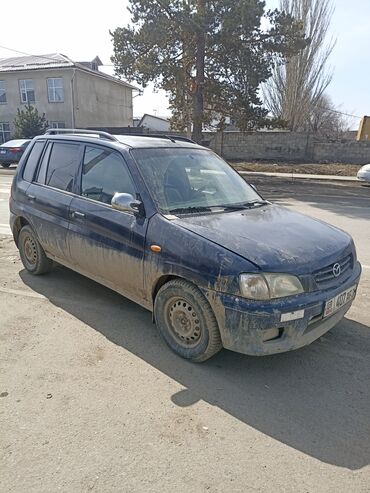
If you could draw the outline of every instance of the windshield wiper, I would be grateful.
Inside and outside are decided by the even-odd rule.
[[[252,208],[258,206],[269,205],[267,204],[271,203],[265,200],[254,200],[256,201],[251,201],[240,204],[230,204],[219,206],[227,210],[243,210]]]
[[[244,210],[252,208],[257,206],[261,206],[269,204],[270,202],[263,200],[257,200],[253,201],[247,202],[240,204],[231,204],[215,206],[193,206],[176,208],[169,211],[170,214],[175,214],[198,213],[205,212],[228,211]]]
[[[211,208],[207,206],[191,206],[187,207],[183,207],[172,209],[169,212],[172,214],[193,213],[204,212],[212,212]]]

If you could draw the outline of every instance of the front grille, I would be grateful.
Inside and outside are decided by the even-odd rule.
[[[314,275],[315,280],[318,286],[326,285],[332,281],[340,279],[349,273],[353,268],[353,258],[352,253],[337,262],[335,262],[328,266],[315,272]],[[333,269],[336,264],[339,264],[341,272],[339,276],[335,276]]]

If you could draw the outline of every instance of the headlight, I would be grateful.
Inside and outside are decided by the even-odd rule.
[[[265,273],[263,274],[241,274],[239,280],[241,293],[246,298],[260,300],[265,300],[279,298],[298,294],[304,291],[301,283],[296,276],[285,274]]]

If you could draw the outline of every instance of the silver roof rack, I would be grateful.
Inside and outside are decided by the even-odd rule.
[[[118,139],[109,133],[100,131],[81,129],[75,129],[55,128],[51,128],[46,130],[45,135],[50,135],[67,134],[78,135],[97,136],[102,139],[118,142]]]
[[[122,142],[114,136],[108,132],[96,130],[78,129],[52,128],[49,128],[45,133],[47,135],[69,134],[76,135],[97,136],[103,139],[111,141]],[[167,139],[173,142],[180,141],[192,143],[196,143],[194,141],[188,138],[183,136],[162,134],[148,134],[130,133],[128,134],[124,134],[121,136],[134,137],[157,138]]]
[[[192,143],[196,143],[194,141],[187,137],[175,135],[163,134],[146,134],[134,133],[130,133],[128,134],[123,134],[123,136],[132,137],[156,138],[159,138],[171,140],[172,142],[181,141]]]

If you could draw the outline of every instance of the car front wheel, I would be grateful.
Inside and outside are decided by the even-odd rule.
[[[221,350],[222,344],[218,325],[212,309],[207,300],[198,288],[185,280],[175,279],[161,287],[156,297],[154,305],[154,313],[157,326],[166,342],[172,350],[183,358],[196,362],[204,362]]]

